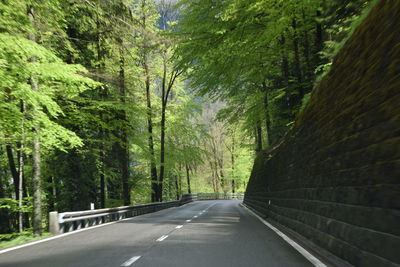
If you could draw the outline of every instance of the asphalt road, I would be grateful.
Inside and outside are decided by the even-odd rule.
[[[80,266],[84,267],[95,266],[116,266],[151,267],[166,266],[177,267],[216,266],[220,267],[249,266],[280,266],[284,267],[297,266],[313,266],[311,263],[275,233],[239,205],[240,201],[234,200],[220,200],[218,201],[199,201],[190,203],[181,207],[168,209],[97,228],[84,231],[46,242],[0,254],[0,266],[9,266],[18,267],[22,266],[37,267]]]

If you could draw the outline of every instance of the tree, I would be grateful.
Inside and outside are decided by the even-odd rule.
[[[7,30],[11,30],[7,24],[0,25],[6,31],[0,34],[1,44],[0,60],[5,67],[5,71],[1,73],[1,77],[4,82],[1,86],[1,91],[6,93],[1,95],[3,104],[1,108],[5,111],[5,118],[2,128],[2,135],[12,142],[14,141],[21,142],[22,137],[32,145],[33,171],[33,198],[34,216],[33,221],[35,234],[40,236],[42,227],[41,194],[41,154],[43,149],[47,150],[55,148],[62,149],[83,145],[81,139],[72,132],[54,122],[57,117],[63,115],[62,108],[54,101],[58,97],[71,98],[95,85],[91,79],[81,76],[78,72],[86,72],[82,66],[65,64],[48,49],[39,44],[36,32],[40,32],[37,28],[37,22],[34,11],[36,6],[30,5],[16,5],[11,7],[4,4],[3,8],[16,9],[14,14],[24,25],[21,31],[17,27],[17,31],[7,32]],[[23,121],[27,129],[33,129],[30,133],[26,132],[17,125],[13,125],[15,121]],[[21,102],[27,103],[27,120],[19,108]],[[28,14],[27,19],[22,19],[22,14]]]

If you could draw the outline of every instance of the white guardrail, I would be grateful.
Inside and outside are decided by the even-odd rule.
[[[77,230],[109,222],[121,220],[127,218],[158,211],[163,209],[180,206],[196,200],[234,199],[243,199],[244,194],[232,193],[199,193],[195,194],[185,194],[181,196],[180,200],[165,202],[161,202],[137,205],[133,206],[126,206],[111,208],[100,209],[80,211],[59,213],[56,211],[50,212],[49,217],[49,231],[54,235]]]

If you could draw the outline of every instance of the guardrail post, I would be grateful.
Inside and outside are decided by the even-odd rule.
[[[60,229],[58,219],[58,212],[56,211],[54,211],[49,213],[49,230],[51,234],[56,235],[60,234]]]
[[[74,229],[74,222],[71,222],[68,228],[68,232],[72,232]]]
[[[82,221],[78,220],[77,223],[76,230],[77,230],[81,229],[82,223]]]

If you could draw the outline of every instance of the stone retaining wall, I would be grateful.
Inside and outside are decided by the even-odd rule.
[[[400,266],[400,202],[400,0],[380,0],[335,58],[331,71],[323,80],[313,94],[307,107],[298,117],[294,127],[287,135],[281,144],[271,151],[264,151],[257,157],[248,186],[244,202],[261,214],[295,231],[330,252],[356,266]]]

